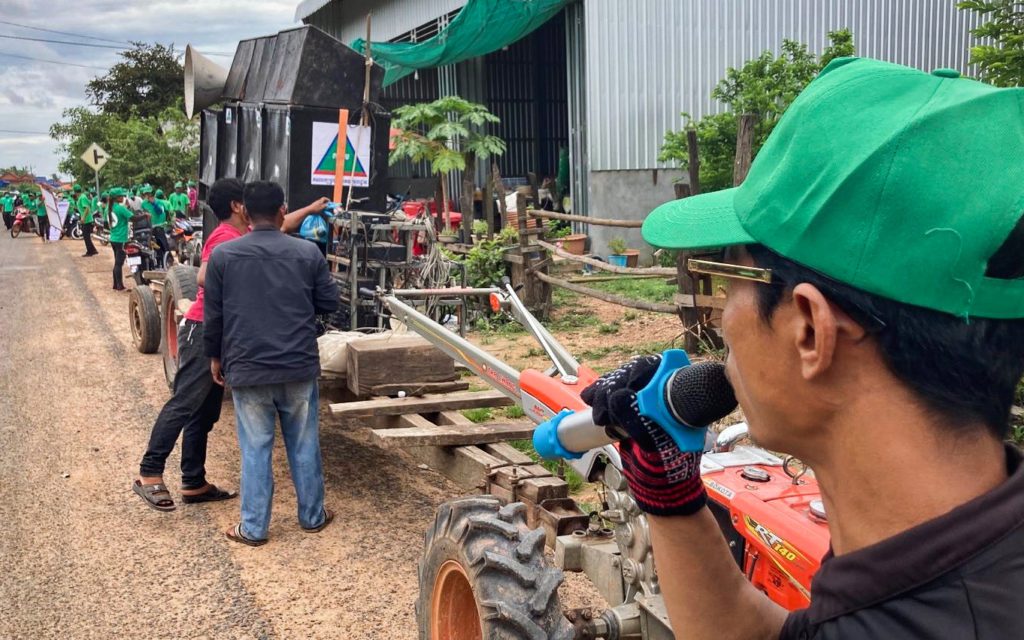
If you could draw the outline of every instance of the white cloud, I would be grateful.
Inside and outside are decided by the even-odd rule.
[[[114,40],[171,43],[182,52],[186,43],[193,43],[200,51],[233,53],[238,40],[270,34],[295,25],[292,21],[297,0],[170,0],[141,1],[109,0],[49,0],[44,14],[34,0],[4,0],[1,20]],[[116,50],[0,38],[0,129],[41,132],[60,120],[63,109],[87,104],[84,84],[103,71],[4,57],[5,53],[103,68],[107,68],[118,60]],[[52,174],[57,167],[56,143],[47,137],[0,133],[0,165],[32,165],[38,174]],[[53,40],[78,40],[70,37],[0,24],[0,34],[32,37]],[[226,67],[230,65],[230,57],[210,56]],[[111,44],[82,38],[81,43]]]

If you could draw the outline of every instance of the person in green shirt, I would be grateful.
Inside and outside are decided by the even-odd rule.
[[[109,215],[109,240],[114,252],[113,289],[117,291],[126,291],[123,281],[123,268],[126,256],[125,251],[125,245],[128,240],[129,222],[133,215],[124,203],[127,196],[127,189],[116,187],[110,190],[108,195],[112,203]]]
[[[37,217],[38,229],[41,238],[44,243],[49,241],[49,221],[47,215],[47,210],[44,199],[41,194],[34,202],[35,212]]]
[[[0,209],[2,209],[2,214],[4,223],[7,230],[10,230],[13,224],[14,201],[15,199],[13,193],[7,192],[0,201]]]
[[[164,210],[170,216],[173,212],[170,200],[165,197],[165,193],[160,189],[155,190],[155,200]]]
[[[169,253],[169,245],[166,234],[167,218],[167,211],[155,200],[153,187],[146,185],[139,190],[143,198],[142,207],[142,211],[150,216],[154,239],[160,247],[160,253],[158,257],[158,264],[162,265]]]
[[[78,194],[75,205],[80,216],[80,223],[82,227],[84,244],[87,249],[83,257],[90,257],[98,253],[92,241],[91,234],[92,236],[95,206],[92,197],[87,193],[83,193],[80,185],[75,185],[75,193]]]
[[[174,186],[175,191],[169,198],[171,211],[173,212],[175,216],[184,216],[188,208],[188,197],[186,193],[184,193],[184,185],[181,181],[177,181]]]

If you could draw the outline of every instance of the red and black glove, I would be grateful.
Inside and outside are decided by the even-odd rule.
[[[644,512],[658,516],[691,515],[706,505],[706,492],[700,476],[701,452],[682,452],[661,426],[640,415],[637,403],[637,392],[643,389],[652,379],[661,362],[661,355],[636,357],[621,367],[602,376],[582,392],[581,397],[592,409],[594,423],[605,428],[609,436],[621,440],[619,450],[623,465],[623,471],[637,504]]]

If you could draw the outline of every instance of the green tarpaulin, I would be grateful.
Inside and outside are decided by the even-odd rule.
[[[419,69],[430,68],[452,64],[496,51],[522,38],[544,24],[573,0],[470,0],[449,25],[434,37],[421,43],[372,43],[371,54],[375,61],[385,67],[384,87]],[[364,52],[365,39],[357,39],[351,46],[358,52]]]

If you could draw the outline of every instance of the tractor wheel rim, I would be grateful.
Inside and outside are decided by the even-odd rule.
[[[178,348],[177,331],[178,325],[176,319],[177,314],[171,307],[166,315],[167,331],[167,337],[168,353],[171,358],[176,360],[178,356]]]
[[[481,622],[476,602],[469,579],[462,565],[453,560],[447,560],[440,568],[436,577],[431,600],[431,640],[482,640],[483,636]]]

